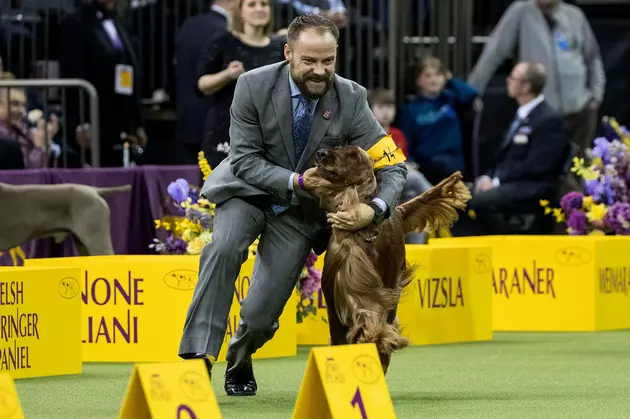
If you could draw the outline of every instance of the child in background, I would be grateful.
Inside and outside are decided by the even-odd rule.
[[[419,63],[416,80],[416,84],[419,95],[404,106],[401,121],[401,125],[409,146],[410,159],[419,164],[420,169],[431,183],[436,184],[456,171],[464,172],[465,166],[462,135],[459,118],[455,110],[455,106],[462,106],[474,102],[475,109],[481,109],[482,104],[477,91],[463,81],[452,77],[451,73],[445,68],[440,60],[434,57],[425,57]]]
[[[369,93],[368,98],[368,103],[376,119],[383,128],[392,138],[397,147],[408,157],[408,145],[404,134],[401,130],[391,126],[396,116],[396,104],[394,94],[391,90],[381,89],[377,89]],[[422,173],[418,172],[412,165],[407,164],[408,171],[406,180],[400,199],[403,203],[421,194],[427,190],[432,186]],[[426,243],[427,237],[426,233],[409,233],[407,239],[407,243],[412,244],[421,244]]]

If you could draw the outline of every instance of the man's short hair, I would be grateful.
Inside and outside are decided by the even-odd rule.
[[[368,105],[371,107],[375,105],[385,106],[389,105],[396,106],[395,96],[393,90],[381,88],[377,88],[369,92],[368,97]]]
[[[287,38],[289,43],[296,41],[299,37],[301,33],[312,28],[321,34],[330,33],[338,42],[339,38],[339,31],[336,25],[329,19],[323,16],[315,14],[305,14],[296,17],[289,25]]]
[[[534,95],[538,95],[542,93],[544,89],[547,79],[547,72],[545,67],[543,64],[536,62],[527,62],[524,77],[531,86],[531,90]]]

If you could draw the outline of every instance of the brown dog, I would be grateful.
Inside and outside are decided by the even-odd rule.
[[[6,251],[34,239],[53,237],[58,244],[71,234],[80,256],[107,255],[113,254],[110,231],[110,209],[103,197],[110,194],[132,190],[130,185],[106,188],[99,188],[75,184],[45,185],[12,185],[0,183],[0,245],[0,251]]]
[[[396,316],[396,311],[402,288],[412,280],[413,272],[405,258],[405,233],[417,230],[430,231],[449,226],[457,219],[457,209],[463,210],[471,196],[463,182],[461,174],[457,172],[420,196],[396,207],[389,218],[377,227],[371,225],[359,231],[333,230],[325,258],[322,276],[322,288],[328,306],[329,326],[333,345],[353,343],[376,343],[383,368],[386,373],[393,352],[408,345],[409,341],[401,335]],[[352,146],[319,152],[315,168],[309,170],[309,188],[321,201],[322,206],[326,212],[346,211],[360,203],[369,203],[377,188],[372,159],[363,149]]]

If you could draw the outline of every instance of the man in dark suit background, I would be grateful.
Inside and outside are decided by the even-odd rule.
[[[77,11],[66,16],[61,26],[60,74],[62,78],[77,78],[87,80],[95,86],[99,94],[100,154],[102,167],[122,167],[123,159],[121,134],[125,133],[137,137],[139,146],[146,147],[147,139],[142,120],[139,83],[140,77],[140,67],[129,34],[117,17],[116,8],[119,0],[91,0],[81,5]],[[75,131],[89,116],[87,95],[82,111],[77,91],[69,90],[67,95],[65,128],[69,138],[75,137]],[[83,133],[77,132],[76,138],[79,145],[85,148],[89,148],[89,141]],[[81,112],[85,119],[81,121]]]
[[[192,16],[186,20],[180,29],[176,37],[174,62],[177,94],[177,140],[183,144],[187,152],[190,163],[195,164],[197,160],[197,154],[201,149],[205,120],[209,108],[208,97],[200,97],[196,92],[196,88],[198,64],[207,43],[228,30],[228,25],[237,2],[237,0],[214,0],[210,12],[200,15]]]
[[[494,166],[487,174],[476,179],[473,197],[467,207],[474,210],[482,224],[492,226],[493,213],[515,207],[536,205],[539,199],[551,199],[557,190],[559,177],[570,146],[569,139],[563,129],[563,118],[547,103],[542,93],[547,79],[546,70],[542,64],[529,62],[517,64],[507,79],[508,95],[517,101],[519,107],[512,123],[499,148]]]

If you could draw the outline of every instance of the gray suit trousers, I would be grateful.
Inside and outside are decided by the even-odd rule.
[[[271,215],[239,198],[231,198],[216,207],[212,242],[203,249],[200,260],[199,277],[187,315],[179,351],[180,355],[200,353],[218,357],[226,331],[228,318],[234,293],[234,285],[242,265],[248,256],[248,247],[261,234],[248,294],[241,302],[239,326],[228,346],[227,359],[237,365],[246,360],[269,340],[273,337],[279,326],[278,320],[294,288],[312,246],[312,242],[319,228],[304,221],[299,207],[292,207],[280,216]]]

